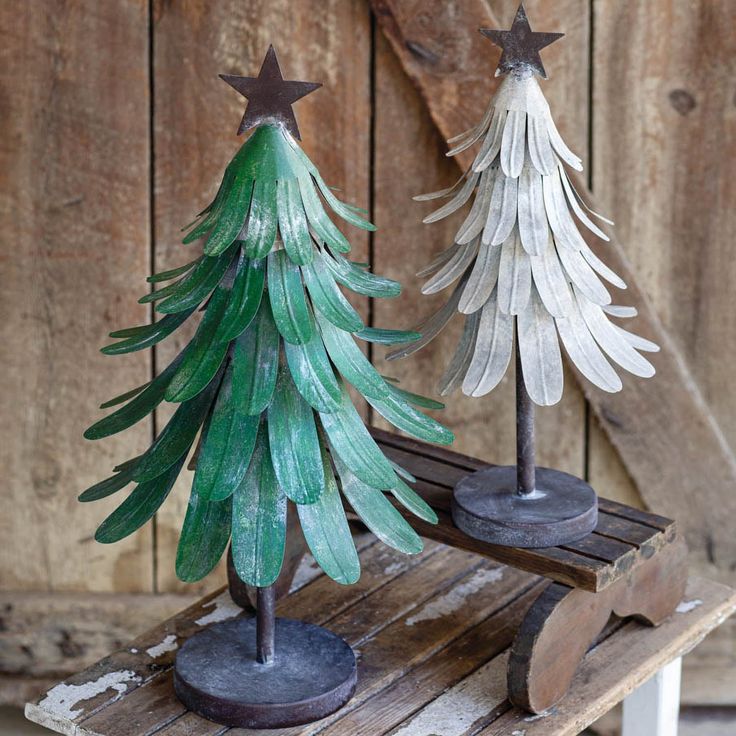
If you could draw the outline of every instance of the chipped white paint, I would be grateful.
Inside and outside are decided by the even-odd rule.
[[[226,591],[204,605],[203,608],[214,606],[214,610],[199,619],[195,620],[196,624],[202,626],[234,618],[243,611],[232,599],[227,591]]]
[[[146,652],[151,658],[156,658],[167,652],[176,650],[178,647],[176,635],[170,634],[165,637],[162,642],[146,650]]]
[[[494,583],[502,579],[503,575],[503,568],[477,570],[467,581],[456,586],[444,594],[428,602],[415,614],[406,619],[406,626],[412,626],[423,621],[437,619],[459,610],[463,605],[467,597],[480,591],[487,585]]]
[[[503,703],[507,696],[506,679],[507,653],[493,659],[457,685],[444,693],[421,710],[392,736],[461,736],[476,726],[485,725],[484,720],[496,708]]]
[[[60,683],[47,692],[46,696],[39,702],[38,706],[56,716],[64,719],[73,720],[83,714],[84,708],[76,708],[79,704],[105,692],[109,689],[115,690],[119,697],[126,692],[128,688],[126,683],[137,683],[141,682],[141,677],[130,670],[120,670],[103,675],[95,680],[80,685]]]
[[[400,561],[395,561],[388,565],[384,569],[384,574],[388,576],[389,575],[393,575],[399,572],[404,569],[404,564]]]
[[[687,613],[693,610],[702,605],[703,601],[699,599],[694,599],[692,600],[688,601],[682,600],[675,609],[677,613]]]
[[[140,651],[136,648],[130,648],[130,653],[136,654]]]

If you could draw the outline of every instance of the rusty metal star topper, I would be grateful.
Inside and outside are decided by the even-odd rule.
[[[249,100],[238,130],[238,136],[249,129],[268,122],[273,122],[283,125],[295,138],[300,139],[299,129],[291,105],[298,100],[320,87],[322,83],[284,80],[281,71],[274,47],[270,45],[261,67],[258,77],[249,77],[221,74],[220,78]]]
[[[515,72],[522,73],[528,69],[545,79],[547,75],[541,60],[539,51],[562,37],[564,33],[552,33],[532,32],[523,4],[518,8],[511,30],[505,31],[481,28],[480,32],[503,50],[495,75]]]

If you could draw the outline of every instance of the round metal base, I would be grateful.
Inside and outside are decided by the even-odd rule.
[[[579,540],[594,530],[597,524],[598,513],[597,496],[591,487],[581,479],[560,471],[537,467],[536,472],[537,490],[525,497],[517,493],[516,466],[498,466],[479,471],[463,478],[454,489],[452,501],[452,517],[456,526],[471,537],[502,546],[529,548],[556,546]]]
[[[343,706],[353,695],[357,680],[356,658],[350,646],[338,636],[318,626],[287,619],[276,619],[274,660],[270,665],[256,662],[256,619],[242,618],[215,624],[190,638],[177,654],[174,671],[175,693],[188,709],[210,720],[233,727],[250,728],[277,728],[304,724],[323,718]]]

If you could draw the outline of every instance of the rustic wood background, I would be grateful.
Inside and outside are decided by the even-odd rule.
[[[474,30],[493,21],[509,26],[518,0],[42,0],[0,3],[0,197],[3,420],[0,447],[5,480],[0,530],[0,700],[19,700],[28,688],[102,655],[108,647],[221,581],[217,574],[199,587],[176,582],[172,559],[189,489],[181,483],[153,524],[116,546],[100,546],[91,535],[117,501],[79,505],[75,496],[118,460],[141,451],[163,420],[162,413],[111,440],[90,444],[81,438],[102,400],[146,380],[177,349],[172,340],[150,352],[106,359],[98,351],[110,330],[149,320],[150,310],[136,303],[149,273],[187,260],[179,231],[208,200],[239,143],[235,136],[243,102],[217,78],[217,73],[255,73],[269,43],[276,45],[286,77],[322,81],[325,87],[296,106],[305,150],[346,199],[368,208],[379,230],[373,235],[349,232],[356,255],[406,285],[400,299],[359,305],[372,324],[406,328],[432,308],[432,298],[420,297],[415,272],[450,240],[457,222],[422,226],[426,208],[410,201],[413,194],[440,188],[457,178],[457,163],[446,158],[444,136],[462,131],[453,127],[487,102],[498,52]],[[543,86],[562,134],[585,161],[587,182],[603,212],[617,221],[616,235],[638,281],[633,296],[667,349],[654,360],[666,378],[623,404],[584,396],[570,371],[564,401],[538,413],[540,462],[586,477],[602,495],[677,516],[687,533],[695,568],[726,581],[736,579],[735,499],[736,395],[729,382],[736,359],[736,310],[734,304],[736,217],[736,41],[730,0],[526,0],[533,28],[566,32],[566,39],[543,52],[550,79]],[[483,401],[452,397],[442,418],[457,432],[457,449],[497,462],[514,462],[512,376]],[[724,627],[686,666],[684,697],[690,703],[736,704],[736,646],[733,628]],[[377,365],[418,391],[432,390],[454,338],[447,334],[412,359],[385,367],[380,349],[373,356]]]

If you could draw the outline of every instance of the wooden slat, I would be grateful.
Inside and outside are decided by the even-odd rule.
[[[82,430],[102,414],[96,407],[112,396],[148,380],[151,360],[145,355],[109,358],[98,353],[110,330],[146,321],[147,313],[130,291],[131,283],[143,284],[149,257],[148,12],[146,3],[103,3],[87,0],[74,3],[33,2],[1,5],[0,83],[4,110],[0,124],[1,226],[4,247],[0,262],[4,399],[1,451],[5,502],[0,527],[4,548],[0,569],[4,589],[144,592],[152,590],[151,538],[148,531],[115,546],[101,547],[91,539],[96,525],[116,506],[116,499],[82,507],[75,499],[79,492],[107,475],[115,464],[142,451],[151,426],[145,421],[121,437],[94,444],[82,439]]]
[[[649,507],[666,509],[681,519],[696,560],[702,565],[713,559],[728,560],[736,556],[736,538],[721,521],[725,515],[736,515],[736,498],[731,491],[736,484],[736,460],[680,353],[675,339],[663,327],[616,237],[606,247],[605,260],[629,285],[626,302],[638,307],[637,331],[656,341],[664,349],[655,359],[658,375],[652,382],[626,378],[626,390],[614,396],[592,388],[587,382],[582,382],[584,392],[620,454]],[[418,87],[436,125],[446,138],[467,128],[481,117],[487,97],[478,86],[470,93],[462,94],[470,74],[467,64],[438,66],[438,53],[416,53],[417,49],[443,48],[432,34],[451,25],[458,38],[453,44],[471,53],[474,69],[492,69],[495,51],[488,45],[478,44],[476,26],[500,27],[500,20],[491,14],[484,0],[458,0],[451,5],[439,2],[433,3],[432,23],[422,23],[418,5],[390,0],[373,0],[377,17],[405,71]],[[634,15],[618,25],[616,54],[635,49],[636,63],[647,69],[646,43],[631,44],[628,28],[654,28],[659,17],[658,4],[647,4],[647,10],[639,10],[637,4],[625,5]],[[638,162],[646,149],[641,145],[631,149],[632,161]],[[624,169],[628,183],[639,167],[631,161]],[[609,15],[615,8],[625,16],[622,3],[605,3]],[[621,77],[617,74],[609,77],[619,94]],[[662,46],[662,69],[668,69],[666,46]],[[638,105],[625,105],[625,113],[637,114]],[[702,70],[703,65],[692,58],[687,64]],[[596,165],[597,177],[607,175],[604,168]],[[719,27],[726,38],[728,24],[721,21]],[[691,48],[695,54],[703,44],[694,42]],[[639,176],[640,185],[648,187],[648,180]],[[555,59],[551,49],[544,61]],[[584,182],[576,182],[580,191],[585,191]],[[591,246],[599,250],[599,245],[591,237]],[[687,451],[681,438],[687,433]],[[693,23],[684,23],[683,28],[690,29]],[[692,11],[695,16],[700,11],[693,5]]]
[[[218,79],[218,73],[256,74],[269,44],[275,45],[285,78],[321,81],[324,88],[294,105],[305,151],[319,168],[327,183],[339,188],[341,197],[363,208],[369,204],[370,50],[370,10],[362,0],[331,0],[293,3],[265,1],[220,0],[208,4],[156,2],[154,23],[155,125],[155,267],[160,270],[188,261],[192,247],[181,246],[181,227],[192,220],[215,192],[227,163],[244,140],[235,135],[246,101]],[[191,473],[184,473],[157,518],[158,584],[161,590],[193,589],[175,579],[173,557],[190,490]],[[192,331],[182,328],[155,349],[159,370],[173,358]],[[355,261],[368,260],[368,234],[350,227],[346,231]],[[170,406],[158,412],[157,422],[160,428],[170,412]],[[355,300],[358,310],[367,315],[367,299]],[[217,582],[224,581],[223,564],[218,570]],[[200,587],[212,585],[212,575]]]

